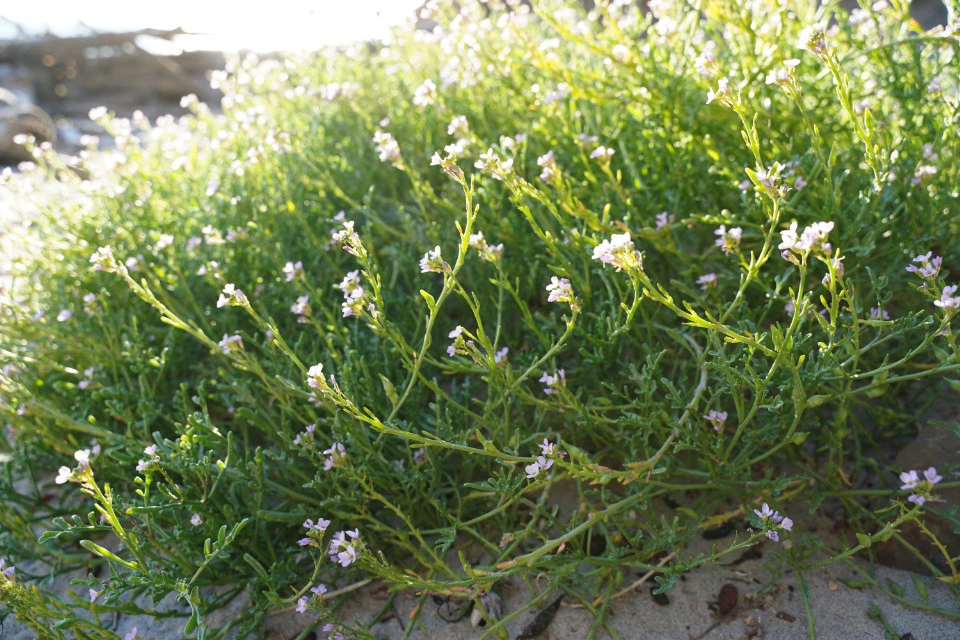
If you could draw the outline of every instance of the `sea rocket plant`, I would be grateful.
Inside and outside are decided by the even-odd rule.
[[[193,115],[178,121],[104,118],[118,144],[105,156],[89,147],[75,164],[36,144],[34,168],[0,172],[4,190],[21,178],[83,175],[78,199],[62,198],[36,218],[37,255],[6,261],[18,289],[0,292],[0,419],[10,471],[59,490],[52,500],[13,496],[51,525],[41,546],[15,509],[0,510],[0,524],[14,560],[20,546],[60,567],[73,566],[78,550],[61,543],[88,538],[79,553],[97,553],[106,530],[116,539],[108,582],[83,584],[81,602],[34,604],[25,584],[0,580],[17,615],[29,620],[69,620],[74,611],[140,590],[185,596],[212,637],[251,629],[278,610],[316,611],[333,637],[348,636],[319,581],[336,581],[338,601],[369,578],[412,594],[451,593],[473,600],[494,620],[483,599],[504,579],[521,586],[540,573],[581,576],[565,587],[591,599],[630,572],[648,571],[667,536],[678,549],[705,524],[741,505],[754,529],[703,556],[677,554],[661,568],[671,578],[765,540],[783,540],[794,524],[769,506],[742,505],[744,497],[798,505],[838,498],[855,532],[872,537],[910,523],[942,520],[949,509],[928,509],[943,482],[935,470],[907,471],[896,486],[863,488],[852,481],[875,445],[901,441],[912,427],[886,414],[915,413],[925,393],[955,379],[960,286],[945,265],[957,263],[954,228],[956,29],[922,31],[881,2],[851,14],[827,2],[797,47],[799,19],[771,1],[741,3],[733,14],[654,0],[647,15],[631,0],[528,10],[524,2],[427,2],[423,30],[401,30],[375,46],[345,47],[316,59],[236,60],[212,78],[223,93],[222,114],[185,100]],[[182,591],[188,581],[201,590],[253,583],[250,610],[215,632],[210,613],[221,602]],[[797,573],[847,552],[796,535],[790,557]],[[570,478],[582,492],[573,517],[558,523],[545,500]],[[667,531],[653,509],[679,495],[684,505]],[[579,543],[616,542],[616,568]],[[937,249],[915,259],[903,251],[936,240]],[[91,616],[83,632],[114,637]],[[471,556],[464,534],[494,554]],[[462,552],[470,556],[470,572],[448,562]],[[611,609],[603,603],[591,610],[602,627]],[[569,462],[549,439],[562,431]],[[83,442],[96,433],[104,452]]]

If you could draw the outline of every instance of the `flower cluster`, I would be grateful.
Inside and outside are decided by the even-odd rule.
[[[359,236],[354,229],[354,222],[345,220],[342,223],[342,228],[331,232],[331,242],[334,244],[341,244],[344,251],[356,257],[363,259],[366,255],[366,251],[362,244]]]
[[[218,344],[223,353],[228,354],[235,352],[241,351],[243,348],[242,336],[238,335],[232,335],[224,334],[222,339]]]
[[[97,295],[93,293],[88,293],[83,296],[83,300],[84,304],[83,310],[87,315],[92,316],[96,313],[98,309],[97,302]]]
[[[557,451],[555,443],[550,443],[546,437],[540,445],[541,453],[532,464],[525,466],[526,477],[532,479],[537,478],[541,473],[546,471],[553,466],[555,459],[563,457],[563,452]]]
[[[554,158],[553,151],[551,150],[537,159],[537,164],[541,169],[540,179],[549,184],[555,184],[556,180],[560,174],[560,170]]]
[[[728,416],[728,412],[722,411],[710,410],[707,414],[703,416],[713,427],[717,432],[722,431],[726,420]]]
[[[323,364],[317,364],[310,367],[307,372],[307,383],[310,388],[316,389],[322,391],[329,389],[323,371]]]
[[[445,157],[441,157],[439,152],[435,152],[431,158],[431,166],[435,166],[439,165],[447,174],[456,180],[462,180],[463,176],[463,172],[456,163],[457,155],[451,153]],[[445,149],[445,151],[451,147],[449,144]]]
[[[481,259],[492,262],[496,262],[500,257],[502,253],[504,245],[501,243],[497,245],[489,245],[485,239],[482,232],[478,232],[469,236],[469,246],[478,251]]]
[[[609,164],[610,160],[615,153],[614,149],[600,145],[590,153],[589,158],[597,160],[602,164]]]
[[[931,251],[913,258],[912,262],[921,264],[919,267],[913,264],[906,267],[905,270],[911,273],[918,273],[920,277],[926,280],[932,280],[936,278],[940,271],[943,259],[939,256],[933,256]]]
[[[824,276],[821,283],[825,286],[831,286],[833,280],[832,275],[840,276],[844,276],[844,267],[843,263],[844,257],[839,255],[834,256],[829,262],[832,267],[832,271],[829,270]]]
[[[109,273],[116,271],[118,266],[113,254],[110,246],[105,246],[97,249],[95,253],[91,256],[90,261],[92,265],[92,269],[96,271],[103,271]]]
[[[569,281],[565,278],[559,278],[556,276],[551,276],[551,283],[547,285],[546,290],[548,293],[548,302],[566,302],[574,305],[576,301],[572,287]]]
[[[656,215],[655,220],[656,220],[655,225],[656,229],[660,230],[675,222],[675,216],[672,214],[668,214],[667,210]]]
[[[822,56],[827,52],[827,45],[825,32],[826,28],[825,24],[821,22],[802,29],[798,37],[797,47],[807,49],[816,54]]]
[[[84,378],[77,383],[77,387],[81,389],[87,389],[94,383],[93,376],[95,372],[95,367],[89,367],[83,371]]]
[[[485,153],[481,153],[478,159],[474,164],[475,168],[488,173],[494,178],[498,180],[503,181],[513,173],[513,157],[506,160],[501,160],[499,156],[490,147]]]
[[[694,62],[694,69],[700,76],[707,79],[711,79],[717,76],[720,70],[713,51],[715,44],[712,42],[707,42],[708,47],[698,55]]]
[[[315,523],[312,519],[308,519],[302,524],[307,530],[307,537],[301,539],[297,542],[301,546],[315,546],[319,547],[320,540],[322,539],[324,533],[332,522],[319,517]]]
[[[454,117],[449,124],[447,131],[448,135],[454,136],[459,139],[464,137],[469,131],[469,123],[466,116],[460,115]]]
[[[296,609],[297,613],[305,613],[310,602],[311,597],[306,595],[299,598],[297,602]],[[328,590],[325,584],[318,584],[310,588],[310,592],[316,597],[321,598]],[[330,637],[334,637],[332,634]]]
[[[789,182],[788,178],[793,180],[792,188],[798,191],[808,185],[808,183],[802,175],[798,173],[799,165],[796,161],[789,161],[784,163],[781,168],[784,172],[782,175],[784,182]]]
[[[717,273],[708,273],[698,277],[697,284],[701,285],[700,288],[702,291],[706,291],[711,288],[716,287],[717,283]]]
[[[433,250],[427,251],[420,261],[419,265],[421,269],[421,273],[427,273],[431,272],[438,273],[442,273],[450,269],[449,265],[442,258],[440,246],[436,246]]]
[[[960,308],[960,297],[954,296],[958,288],[958,285],[951,285],[949,286],[945,286],[941,293],[940,299],[934,302],[935,306],[942,308],[946,310],[951,310],[950,313],[955,313],[956,309]]]
[[[794,89],[797,85],[796,79],[794,75],[794,69],[800,64],[800,60],[796,59],[789,59],[784,62],[782,67],[770,71],[766,77],[765,82],[767,85],[776,84],[788,90]]]
[[[610,239],[606,239],[594,248],[592,258],[604,264],[613,265],[618,271],[625,270],[629,272],[639,272],[642,268],[642,254],[636,250],[629,232],[620,234],[613,234]]]
[[[297,434],[293,440],[293,444],[306,447],[310,445],[314,439],[316,428],[316,424],[311,424],[306,426],[304,432]]]
[[[225,285],[217,302],[217,307],[221,308],[225,306],[248,306],[249,302],[245,294],[241,290],[237,289],[234,284],[230,283]]]
[[[544,394],[550,395],[560,388],[565,386],[565,374],[564,369],[560,369],[552,375],[545,372],[538,381],[545,384]]]
[[[360,283],[359,273],[358,269],[353,271],[348,272],[344,278],[336,287],[343,293],[344,299],[342,306],[342,311],[343,317],[360,316],[367,305],[366,293]]]
[[[299,296],[290,308],[291,313],[297,316],[297,322],[300,324],[304,324],[308,322],[312,309],[309,300],[309,295],[305,295]]]
[[[725,77],[721,77],[718,82],[717,90],[709,89],[706,103],[709,104],[716,101],[723,105],[731,108],[735,106],[736,97],[729,85],[728,81]]]
[[[742,227],[733,227],[728,230],[724,224],[721,224],[713,234],[719,237],[715,241],[715,245],[720,248],[726,255],[730,255],[739,251],[739,248],[742,237]]]
[[[901,473],[899,477],[902,483],[901,490],[909,490],[913,492],[907,500],[921,506],[928,500],[933,499],[932,494],[933,486],[943,480],[934,467],[930,467],[923,472],[923,478],[921,479],[919,473],[915,470],[906,471]]]
[[[152,444],[144,448],[143,452],[148,458],[139,460],[136,466],[137,473],[141,473],[146,470],[159,461],[159,457],[157,455],[157,444]]]
[[[463,327],[459,325],[449,333],[447,336],[455,341],[447,347],[447,354],[451,357],[458,355],[470,355],[470,350],[474,345],[473,340],[465,339],[463,335],[464,331]]]
[[[763,503],[761,510],[753,509],[756,516],[760,519],[766,534],[769,539],[775,542],[779,542],[779,534],[777,528],[786,531],[791,531],[794,523],[790,518],[782,516],[777,512],[772,510],[767,503]]]
[[[829,232],[834,228],[834,222],[817,222],[805,228],[801,234],[797,233],[798,225],[794,220],[789,229],[781,231],[782,243],[777,247],[782,251],[781,256],[786,260],[796,263],[799,263],[794,254],[801,256],[807,255],[810,251],[821,251],[828,254],[832,246],[827,241]]]
[[[59,467],[58,475],[55,479],[56,484],[63,484],[69,481],[79,479],[79,473],[89,470],[91,456],[96,455],[100,450],[99,444],[89,449],[75,450],[74,457],[78,464],[77,469],[72,469],[66,466]]]
[[[283,268],[282,271],[285,277],[285,282],[290,282],[302,275],[304,271],[302,262],[298,261],[295,263],[291,261],[288,261]]]
[[[431,79],[427,79],[415,89],[414,96],[412,101],[415,106],[421,107],[430,105],[434,103],[437,95],[436,89],[436,85]]]
[[[362,547],[362,543],[359,538],[359,532],[357,528],[353,530],[339,531],[334,534],[329,546],[328,554],[331,560],[338,563],[343,567],[347,567],[351,564],[356,561],[359,552]]]
[[[327,456],[324,461],[324,470],[327,471],[333,468],[343,467],[347,458],[344,445],[335,441],[329,449],[324,450],[323,454]]]
[[[396,168],[403,169],[403,162],[399,146],[397,142],[391,134],[381,131],[376,131],[372,140],[375,144],[378,155],[381,162],[388,162]]]

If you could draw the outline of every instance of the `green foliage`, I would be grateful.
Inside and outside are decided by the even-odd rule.
[[[194,102],[192,118],[151,123],[103,117],[119,146],[81,158],[95,177],[74,200],[45,209],[37,254],[19,265],[15,297],[0,316],[0,416],[9,426],[0,543],[11,560],[44,559],[62,570],[103,562],[110,568],[103,607],[131,607],[126,594],[178,595],[191,605],[185,632],[216,639],[229,629],[207,629],[203,616],[225,601],[200,598],[197,589],[239,585],[251,595],[251,610],[231,626],[249,634],[271,613],[303,601],[334,619],[313,587],[321,581],[346,594],[369,575],[397,587],[476,600],[504,578],[541,573],[591,599],[600,621],[627,568],[655,571],[659,593],[683,572],[771,537],[789,543],[798,573],[820,562],[797,550],[812,544],[759,506],[837,498],[851,514],[878,513],[877,526],[856,534],[859,545],[827,553],[842,560],[891,536],[894,526],[929,514],[907,495],[929,497],[933,482],[858,493],[848,481],[868,471],[894,471],[866,452],[905,435],[937,386],[960,371],[948,265],[958,264],[957,33],[920,33],[902,3],[851,17],[830,5],[789,9],[774,3],[708,2],[698,9],[657,7],[655,16],[603,3],[592,13],[541,1],[532,12],[464,2],[461,16],[439,10],[437,33],[398,31],[391,42],[299,59],[237,61],[214,80],[225,93],[222,116]],[[754,530],[708,555],[683,555],[684,544],[701,529],[747,515]],[[69,610],[23,586],[23,576],[5,582],[18,613]],[[47,153],[23,183],[44,175],[80,182],[61,160]],[[557,515],[550,491],[573,486],[579,502],[569,517]],[[800,30],[835,16],[840,24],[823,32]],[[655,561],[663,551],[679,555],[661,570]],[[944,263],[910,261],[930,250]],[[35,540],[38,521],[56,527]],[[304,533],[304,520],[331,520]]]

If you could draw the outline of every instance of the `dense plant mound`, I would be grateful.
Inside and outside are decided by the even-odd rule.
[[[280,62],[245,59],[214,79],[225,92],[223,116],[195,103],[193,118],[153,123],[101,117],[118,142],[114,152],[91,152],[80,163],[113,163],[109,177],[81,184],[82,197],[48,208],[37,257],[19,265],[19,284],[0,318],[0,414],[8,429],[2,545],[10,562],[44,558],[62,569],[92,562],[76,543],[111,565],[110,575],[90,579],[102,606],[134,610],[124,594],[181,592],[193,609],[187,628],[218,638],[202,617],[222,602],[201,599],[197,589],[218,584],[249,591],[254,607],[234,628],[255,630],[269,611],[295,606],[328,615],[324,593],[371,576],[423,594],[454,594],[477,601],[505,577],[546,573],[548,582],[590,599],[617,591],[625,568],[654,568],[664,552],[678,552],[657,577],[665,589],[684,571],[765,539],[776,541],[785,562],[802,573],[815,550],[852,555],[911,519],[956,518],[932,497],[949,469],[890,469],[867,452],[905,434],[934,388],[960,369],[952,322],[960,302],[946,266],[957,261],[957,31],[919,33],[900,2],[848,12],[765,3],[707,3],[697,12],[658,1],[646,15],[624,2],[603,3],[590,13],[540,2],[534,10],[462,2],[462,13],[433,12],[434,31],[399,31],[391,42]],[[842,501],[860,544],[836,551],[793,529],[787,502],[815,509],[828,496]],[[36,625],[64,616],[67,606],[28,588],[28,576],[8,571],[3,600]],[[703,528],[740,519],[740,537],[707,557],[684,554],[684,542]],[[556,483],[573,483],[581,501],[571,517],[558,518],[546,498]],[[78,180],[56,157],[42,153],[37,172]],[[114,638],[111,631],[79,621],[90,637]],[[879,475],[890,483],[864,490],[863,478]]]

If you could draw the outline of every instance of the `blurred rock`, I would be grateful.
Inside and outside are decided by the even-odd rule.
[[[934,466],[942,477],[944,483],[960,480],[960,471],[949,474],[946,470],[948,466],[960,466],[960,436],[948,429],[931,425],[930,421],[952,423],[960,421],[960,406],[954,393],[952,398],[948,397],[936,402],[922,421],[917,438],[901,450],[892,463],[899,471],[916,470],[920,472]],[[930,571],[925,564],[895,539],[876,546],[877,560],[886,566],[913,571],[929,575]],[[946,560],[930,538],[912,522],[900,528],[900,535],[943,572],[950,574]],[[952,557],[960,556],[960,534],[955,530],[959,527],[941,517],[926,514],[923,518],[924,524],[944,546]],[[946,502],[927,505],[934,510],[948,510],[950,506],[960,504],[960,487],[936,490],[934,494]],[[901,484],[895,480],[897,488]]]
[[[17,140],[20,135],[32,136],[38,144],[44,142],[54,142],[57,137],[56,125],[44,110],[34,105],[21,103],[13,92],[0,87],[0,162],[16,162],[32,160],[32,156]]]

